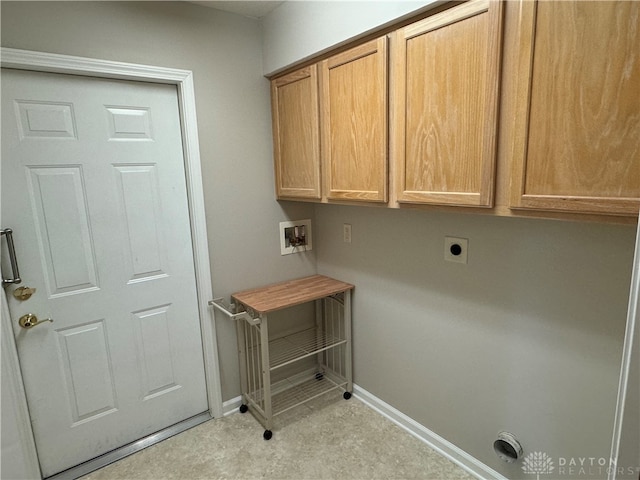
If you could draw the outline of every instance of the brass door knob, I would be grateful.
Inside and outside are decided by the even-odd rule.
[[[19,318],[19,324],[22,328],[29,329],[42,323],[49,322],[53,323],[53,319],[49,318],[42,320],[38,320],[37,316],[33,314],[29,313]]]

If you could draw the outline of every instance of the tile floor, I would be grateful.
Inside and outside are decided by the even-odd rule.
[[[244,479],[403,479],[468,480],[475,478],[355,398],[346,401],[337,396],[329,399],[322,398],[277,417],[273,437],[269,442],[262,439],[263,427],[249,414],[235,414],[207,422],[90,474],[83,480],[148,479]]]

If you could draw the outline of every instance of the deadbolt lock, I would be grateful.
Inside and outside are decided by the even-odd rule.
[[[24,286],[16,288],[13,292],[13,296],[17,299],[21,301],[24,301],[29,299],[36,291],[36,290],[37,289],[29,287]]]
[[[53,324],[53,319],[49,318],[42,320],[38,320],[37,316],[33,314],[29,313],[19,318],[19,324],[22,328],[29,329],[43,323],[48,322],[52,322]]]

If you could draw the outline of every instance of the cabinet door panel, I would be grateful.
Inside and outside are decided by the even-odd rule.
[[[397,31],[394,36],[393,91],[393,153],[396,167],[398,202],[492,206],[496,150],[497,106],[501,41],[502,12],[500,3],[481,0],[466,3]]]
[[[520,43],[522,61],[518,82],[520,108],[517,120],[519,133],[516,144],[512,191],[512,207],[619,214],[637,214],[640,202],[640,2],[572,2],[524,2],[521,20],[522,29]]]
[[[327,198],[381,202],[387,201],[387,59],[387,38],[382,37],[330,58],[322,62],[322,115],[323,161]]]
[[[320,150],[317,65],[313,65],[271,81],[272,107],[276,193],[278,198],[296,198],[321,199],[320,183]]]

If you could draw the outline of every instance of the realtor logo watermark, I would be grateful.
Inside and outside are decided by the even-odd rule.
[[[553,475],[552,479],[563,475],[570,476],[580,476],[607,475],[615,469],[619,475],[633,475],[640,472],[640,467],[629,467],[617,466],[614,462],[602,457],[598,458],[594,457],[558,457],[556,466],[552,457],[544,452],[532,452],[524,457],[522,468],[525,474],[536,474],[536,480],[540,480],[542,475]]]
[[[537,474],[537,480],[540,480],[540,474],[545,475],[553,473],[555,467],[551,458],[545,452],[531,452],[524,458],[522,468],[525,474]]]

